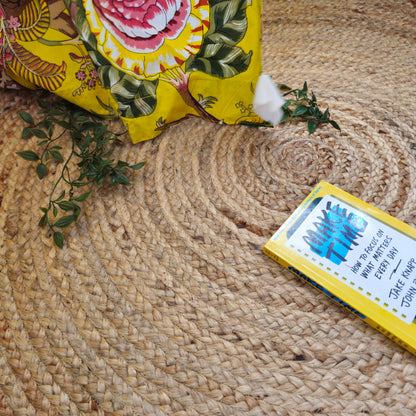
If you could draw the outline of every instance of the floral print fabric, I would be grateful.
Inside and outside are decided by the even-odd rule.
[[[210,121],[231,124],[258,124],[263,122],[252,110],[253,93],[261,70],[260,39],[260,20],[261,6],[259,0],[40,0],[19,1],[14,0],[0,2],[0,69],[2,86],[10,85],[11,79],[26,87],[47,89],[95,113],[110,116],[119,115],[127,126],[133,142],[151,139],[182,118],[201,117]]]
[[[32,89],[41,88],[54,92],[88,110],[103,115],[114,115],[117,105],[99,79],[98,73],[77,33],[64,4],[61,0],[49,1],[22,1],[15,0],[0,2],[0,87],[15,87],[19,85]]]
[[[97,47],[100,53],[107,57],[118,68],[142,79],[147,78],[152,79],[169,70],[182,65],[189,57],[198,53],[201,47],[204,36],[209,26],[209,6],[207,1],[191,0],[157,0],[116,2],[110,1],[103,2],[96,0],[82,1],[92,33],[97,33]]]

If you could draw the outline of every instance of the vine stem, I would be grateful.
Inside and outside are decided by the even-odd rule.
[[[43,159],[44,155],[48,152],[51,144],[52,144],[61,138],[65,133],[65,131],[62,131],[57,137],[53,139],[51,134],[50,136],[49,136],[47,145],[42,152],[40,159],[43,164]]]
[[[71,183],[69,178],[69,183],[64,176],[65,172],[67,172],[69,177],[69,171],[68,165],[74,154],[75,148],[75,142],[76,141],[72,140],[71,149],[71,153],[65,162],[63,167],[62,167],[60,176],[54,185],[51,192],[50,191],[49,200],[47,211],[45,214],[46,216],[47,223],[52,232],[55,232],[54,226],[51,223],[49,219],[49,215],[48,215],[52,207],[54,206],[55,200],[53,200],[53,196],[59,184],[62,180],[70,185],[71,187],[69,192],[71,193],[73,189],[73,187]],[[62,133],[60,137],[62,137]]]

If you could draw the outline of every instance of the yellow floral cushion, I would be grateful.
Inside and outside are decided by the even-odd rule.
[[[0,87],[9,86],[11,79],[28,88],[43,88],[55,93],[74,103],[95,113],[108,116],[116,116],[117,104],[107,89],[102,86],[98,73],[78,35],[63,1],[30,0],[32,1],[0,1]]]
[[[24,8],[1,11],[1,32],[2,64],[9,76],[24,85],[45,88],[96,113],[112,116],[117,113],[128,128],[132,141],[137,142],[155,137],[170,125],[188,117],[201,117],[207,120],[232,124],[258,124],[264,122],[252,110],[253,95],[261,70],[260,36],[261,28],[260,20],[261,6],[260,0],[29,0]]]

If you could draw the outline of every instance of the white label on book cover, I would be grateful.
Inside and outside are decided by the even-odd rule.
[[[380,221],[369,214],[333,196],[327,195],[320,199],[316,199],[317,203],[300,224],[294,223],[287,233],[288,239],[286,246],[323,269],[331,275],[364,295],[408,324],[412,322],[416,314],[416,241],[398,230]]]

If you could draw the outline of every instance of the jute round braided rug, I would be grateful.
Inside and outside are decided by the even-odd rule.
[[[263,245],[319,180],[324,179],[416,227],[416,2],[409,0],[291,0],[264,0],[263,69],[277,82],[300,88],[306,80],[324,109],[328,106],[341,131],[326,126],[309,135],[304,124],[286,124],[270,129],[222,126],[195,119],[183,121],[156,139],[133,146],[127,138],[116,156],[132,163],[148,160],[147,166],[133,175],[131,188],[102,186],[84,203],[81,219],[67,230],[65,249],[57,249],[47,233],[38,227],[39,207],[44,205],[54,177],[38,181],[32,165],[14,154],[36,143],[19,138],[24,124],[15,113],[20,109],[34,113],[39,111],[31,92],[1,92],[0,152],[0,415],[360,415],[415,415],[416,358],[262,254]]]

